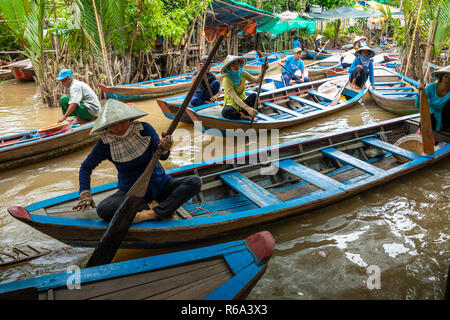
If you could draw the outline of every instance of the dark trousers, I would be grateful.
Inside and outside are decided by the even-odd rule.
[[[366,82],[368,78],[369,74],[369,70],[359,68],[358,66],[352,73],[351,76],[350,81],[352,82],[354,78],[355,80],[356,78],[355,83],[358,87],[362,87]]]
[[[441,122],[442,120],[442,125],[441,130],[449,129],[450,127],[450,99],[446,104],[444,108],[442,110],[442,117]],[[432,129],[435,130],[436,130],[436,120],[434,116],[434,114],[431,114]]]
[[[293,78],[294,79],[296,83],[303,83],[292,75],[293,74],[287,73],[283,73],[281,77],[286,87],[291,85],[290,82]],[[304,82],[309,82],[310,80],[310,78],[308,77],[304,77]],[[302,77],[297,77],[300,78]]]
[[[204,91],[196,91],[193,96],[190,102],[191,106],[198,106],[206,104],[207,103],[205,102],[210,100],[211,96],[208,90]],[[210,88],[213,95],[215,95],[219,92],[220,88],[220,82],[217,80],[215,80],[210,83]]]
[[[225,118],[235,120],[239,120],[241,117],[240,112],[239,112],[231,105],[225,105],[222,111],[222,116]],[[254,108],[255,103],[256,99],[256,93],[251,93],[244,101],[247,105],[253,108]],[[249,115],[248,112],[243,109],[241,110],[245,115]]]
[[[197,176],[187,176],[189,177],[177,178],[173,178],[167,181],[158,195],[155,200],[160,204],[153,209],[159,218],[163,219],[169,216],[179,208],[183,204],[199,192],[201,187],[201,179]],[[99,203],[97,207],[97,213],[102,220],[109,221],[112,219],[116,211],[124,200],[126,196],[127,191],[119,190]],[[149,209],[148,203],[152,199],[145,199],[138,210]]]

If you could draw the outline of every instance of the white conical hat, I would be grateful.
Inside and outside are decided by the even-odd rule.
[[[317,34],[316,40],[318,40],[324,37],[325,36],[323,36],[319,34],[318,36]]]
[[[436,71],[432,72],[432,74],[431,74],[433,78],[438,79],[440,80],[443,74],[450,73],[450,65],[445,67],[444,67]]]
[[[369,54],[371,57],[375,56],[375,51],[369,47],[368,46],[364,46],[362,47],[355,52],[358,53],[361,51],[366,50],[372,52]]]
[[[96,121],[90,133],[91,135],[105,129],[109,126],[122,121],[127,120],[132,120],[137,119],[146,115],[146,113],[135,108],[131,106],[116,100],[112,99],[108,99],[105,105],[100,111]]]
[[[238,56],[230,55],[228,55],[225,60],[224,64],[221,70],[221,73],[224,73],[226,68],[231,64],[239,60],[241,60],[243,64],[243,67],[246,63],[246,59],[242,57]]]
[[[365,39],[367,40],[368,39],[364,36],[356,36],[353,42],[354,43],[360,40]]]

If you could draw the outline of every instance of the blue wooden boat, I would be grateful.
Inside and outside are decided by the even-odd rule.
[[[214,103],[200,106],[187,108],[186,112],[194,123],[195,127],[204,133],[212,134],[224,132],[229,129],[249,129],[250,127],[256,130],[267,129],[280,129],[306,122],[327,115],[337,112],[356,105],[361,98],[366,94],[367,89],[355,89],[348,85],[348,76],[340,76],[342,77],[328,78],[275,89],[272,87],[267,91],[261,93],[260,98],[259,113],[255,116],[256,121],[252,122],[248,120],[235,120],[222,117],[223,103],[219,101]],[[337,101],[333,101],[344,85],[342,94]],[[321,88],[335,88],[329,93],[324,93]],[[247,95],[254,91],[248,90]]]
[[[431,156],[413,152],[395,144],[400,138],[416,132],[419,128],[418,115],[411,115],[340,132],[298,140],[174,168],[168,169],[167,173],[177,178],[195,174],[202,178],[201,192],[183,206],[168,220],[140,222],[131,226],[122,244],[123,248],[161,247],[216,238],[240,232],[252,227],[259,227],[265,224],[311,211],[350,197],[430,165],[450,155],[450,144],[439,149]],[[107,222],[100,220],[94,208],[81,212],[71,210],[78,202],[79,192],[71,193],[23,206],[12,206],[7,209],[12,216],[39,231],[70,245],[81,246],[96,246],[108,226]],[[91,188],[96,204],[117,190],[117,182]],[[450,132],[435,133],[436,141],[450,142]]]
[[[383,68],[384,72],[389,72],[394,76],[387,81],[375,81],[375,88],[369,88],[369,93],[376,104],[382,108],[398,115],[406,115],[419,112],[419,109],[415,107],[415,102],[418,95],[418,82],[401,74],[390,68]]]
[[[64,272],[0,285],[0,299],[59,300],[219,300],[244,299],[264,273],[273,251],[275,242],[271,234],[267,230],[252,235],[245,240],[235,241],[210,246],[99,266],[80,270],[80,280],[78,289],[69,289],[68,283],[74,286],[73,279],[73,273]]]
[[[91,136],[90,131],[95,122],[91,121],[77,126],[73,126],[70,130],[43,137],[39,136],[37,129],[24,132],[0,136],[0,171],[16,168],[29,164],[57,157],[77,150],[94,143],[98,140],[99,136],[95,135]]]
[[[330,50],[326,49],[327,53],[319,53],[316,51],[312,49],[304,49],[308,58],[311,59],[316,59],[320,60],[332,57],[334,55],[345,52],[345,50]]]

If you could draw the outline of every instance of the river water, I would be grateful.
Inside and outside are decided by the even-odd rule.
[[[266,272],[250,293],[247,299],[443,299],[449,258],[450,166],[450,159],[445,159],[434,165],[336,204],[274,224],[263,226],[257,230],[270,230],[276,241],[275,250]],[[18,265],[0,268],[0,283],[8,282],[56,272],[65,272],[70,265],[84,265],[93,249],[68,247],[64,244],[41,233],[10,217],[6,210],[11,205],[23,206],[42,200],[78,190],[78,172],[80,165],[92,148],[88,147],[68,155],[0,173],[0,252],[13,254],[13,248],[24,249],[28,245],[39,250],[53,250],[50,254]],[[40,103],[36,83],[19,83],[15,79],[0,84],[0,135],[25,131],[55,123],[62,111]],[[280,142],[327,133],[394,118],[394,115],[379,108],[368,97],[363,102],[345,111],[280,131]],[[136,107],[148,113],[142,120],[151,123],[158,133],[166,130],[171,122],[163,116],[155,100],[136,102]],[[196,152],[194,143],[175,143],[170,159],[161,163],[166,168],[192,163]],[[116,181],[116,171],[111,164],[104,162],[94,171],[92,186]],[[167,252],[175,249],[153,250],[119,250],[115,262]],[[193,125],[181,124],[177,127],[182,136],[189,134],[196,139],[202,139],[202,135],[194,133]],[[214,242],[242,239],[256,231],[253,230]],[[200,143],[208,145],[209,139],[204,136]],[[176,249],[192,248],[196,246],[184,246]]]

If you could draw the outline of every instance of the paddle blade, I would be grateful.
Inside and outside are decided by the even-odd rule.
[[[428,100],[425,91],[421,89],[420,94],[420,114],[421,130],[423,145],[424,152],[429,155],[434,155],[434,143],[432,131],[431,118],[429,108]]]
[[[109,264],[113,259],[132,222],[144,198],[130,195],[127,195],[125,199],[115,213],[114,216],[89,260],[86,267],[92,267],[100,265]]]

